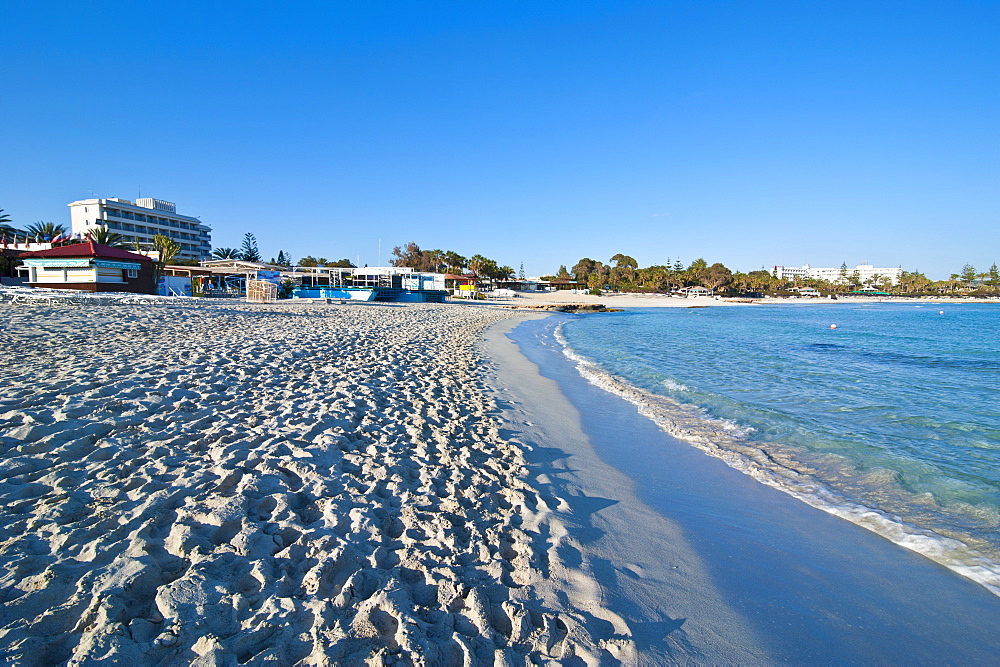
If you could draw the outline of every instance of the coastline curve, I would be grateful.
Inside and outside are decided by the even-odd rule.
[[[732,468],[813,507],[862,527],[900,546],[923,556],[982,586],[1000,598],[1000,564],[962,541],[913,524],[866,506],[831,488],[806,471],[797,469],[791,457],[771,451],[751,439],[751,431],[731,421],[710,416],[699,407],[641,389],[620,378],[573,349],[561,330],[567,322],[562,322],[554,329],[553,336],[562,347],[562,352],[574,365],[581,376],[590,383],[635,405],[639,412],[666,433],[725,463]]]

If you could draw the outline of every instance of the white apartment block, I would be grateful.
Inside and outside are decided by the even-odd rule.
[[[198,260],[211,258],[211,228],[194,217],[177,214],[175,203],[149,198],[141,198],[134,201],[118,198],[80,200],[70,203],[72,233],[84,235],[99,226],[107,226],[110,230],[121,234],[128,243],[152,244],[153,236],[159,234],[175,240],[182,247],[176,258]]]
[[[801,267],[795,267],[775,266],[771,267],[770,273],[775,277],[779,279],[792,280],[804,279],[809,277],[808,273],[809,269],[808,265]]]
[[[798,280],[806,278],[823,280],[832,283],[843,282],[842,277],[843,269],[839,267],[831,268],[820,268],[807,265],[800,267],[788,267],[777,265],[771,267],[771,274],[780,279]],[[865,262],[863,262],[855,267],[846,269],[847,278],[851,279],[856,272],[862,284],[872,282],[876,277],[880,280],[889,279],[892,285],[897,285],[902,275],[902,269],[898,267],[893,268],[875,267]]]

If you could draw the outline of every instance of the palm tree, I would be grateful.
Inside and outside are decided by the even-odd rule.
[[[8,234],[16,236],[23,233],[10,224],[12,221],[9,215],[5,214],[2,208],[0,211],[0,236],[6,238]]]
[[[180,244],[176,241],[164,235],[158,234],[153,237],[153,249],[157,251],[161,262],[165,264],[174,258],[181,250]]]
[[[437,272],[447,264],[445,257],[445,251],[438,249],[423,252],[421,266],[415,268],[419,271]]]
[[[63,235],[67,234],[68,230],[66,229],[65,225],[48,222],[39,221],[28,226],[25,231],[30,238],[36,238],[45,241],[49,241]]]
[[[478,276],[483,273],[483,270],[489,260],[485,257],[479,254],[477,254],[467,259],[467,265],[470,270]]]
[[[218,248],[212,253],[215,258],[220,259],[238,259],[240,254],[239,249],[224,247],[222,248]]]
[[[10,220],[9,216],[2,215],[2,209],[0,209],[0,237],[16,242],[17,238],[24,235],[23,231],[16,228],[9,224]]]
[[[449,270],[454,273],[460,273],[465,266],[467,261],[466,258],[453,251],[446,251],[443,256],[443,260]]]
[[[176,241],[164,235],[156,234],[153,238],[153,249],[159,253],[159,258],[154,263],[154,284],[158,284],[160,276],[166,264],[176,256],[181,250],[180,244]]]
[[[87,232],[87,238],[92,241],[99,244],[111,247],[119,248],[123,248],[127,247],[124,235],[112,231],[107,227],[103,225]]]
[[[750,280],[748,274],[738,271],[732,275],[732,284],[738,293],[749,291]]]

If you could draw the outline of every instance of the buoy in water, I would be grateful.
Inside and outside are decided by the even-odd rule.
[[[939,314],[943,315],[944,313],[943,309],[942,311],[939,311]]]
[[[831,324],[830,327],[830,329],[836,329],[837,327],[837,325],[835,324]]]

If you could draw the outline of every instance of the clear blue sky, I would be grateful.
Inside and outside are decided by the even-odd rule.
[[[480,253],[536,276],[587,256],[604,261],[622,251],[645,265],[700,257],[746,271],[770,265],[852,266],[862,260],[945,278],[968,262],[984,271],[1000,254],[1000,2],[819,2],[519,2],[130,3],[78,2],[22,3],[5,0],[0,7],[0,206],[21,226],[41,219],[69,223],[68,202],[97,195],[164,198],[213,227],[213,246],[238,246],[244,231],[255,232],[263,255],[347,257],[372,265],[407,240],[468,255]]]

